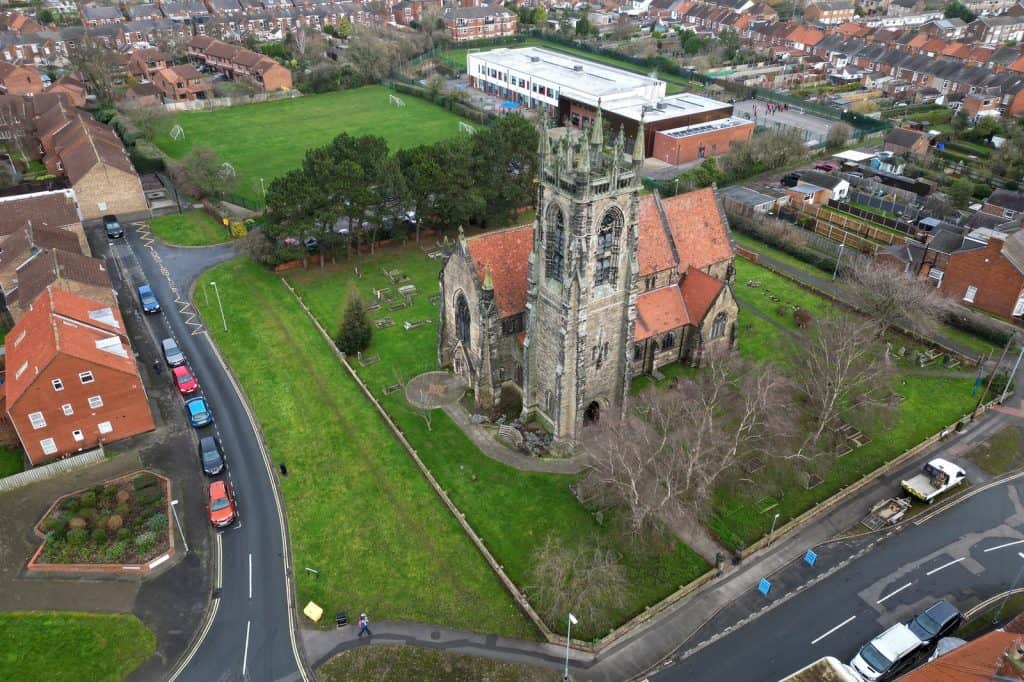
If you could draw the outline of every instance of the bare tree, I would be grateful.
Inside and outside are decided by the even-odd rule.
[[[706,366],[695,379],[682,381],[676,388],[662,391],[652,389],[639,395],[624,416],[608,416],[591,430],[584,442],[587,472],[581,488],[582,495],[627,508],[633,531],[640,531],[661,514],[689,514],[702,518],[717,484],[723,476],[737,469],[747,459],[769,451],[776,435],[786,431],[785,382],[771,367],[752,367],[737,361]]]
[[[851,126],[844,122],[837,122],[830,126],[826,138],[826,144],[829,149],[837,149],[845,145],[852,136],[853,130]]]
[[[877,333],[879,337],[892,327],[898,327],[925,336],[933,332],[937,324],[951,309],[952,303],[937,292],[935,288],[915,277],[916,273],[908,273],[870,261],[860,261],[845,271],[842,285],[854,305],[878,324]]]
[[[160,105],[140,107],[127,110],[126,115],[131,123],[145,139],[152,141],[159,131],[169,131],[173,116]]]
[[[598,632],[613,625],[613,612],[624,606],[623,598],[629,586],[624,569],[616,553],[592,541],[580,541],[570,548],[550,534],[534,555],[533,570],[534,585],[526,588],[532,603],[544,620],[550,624],[556,623],[570,612],[577,616],[591,629]]]

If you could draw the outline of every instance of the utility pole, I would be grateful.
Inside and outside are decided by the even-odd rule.
[[[973,421],[990,388],[996,374],[1007,354],[1017,334],[1013,334],[1008,340],[1004,348],[1000,357],[992,371],[984,389],[981,394],[975,407],[970,416],[970,421]]]
[[[1004,389],[999,399],[1000,405],[1004,402],[1007,396],[1011,384],[1014,380],[1022,359],[1024,356],[1024,344],[1022,344],[1018,357],[1004,387]]]

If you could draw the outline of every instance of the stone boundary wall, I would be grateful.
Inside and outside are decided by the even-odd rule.
[[[0,478],[0,492],[16,489],[40,481],[54,477],[62,473],[104,461],[105,455],[102,446],[96,449],[24,471],[20,473]]]

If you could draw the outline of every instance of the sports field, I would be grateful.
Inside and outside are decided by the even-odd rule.
[[[235,168],[238,179],[237,193],[250,202],[261,202],[260,178],[266,183],[300,164],[307,149],[324,145],[344,131],[356,136],[372,134],[384,137],[392,150],[428,144],[459,134],[459,117],[440,107],[408,95],[398,95],[405,106],[389,104],[389,90],[379,85],[357,89],[215,110],[180,113],[175,120],[184,130],[184,138],[173,140],[166,130],[156,138],[157,145],[173,158],[180,158],[193,146],[210,146]]]

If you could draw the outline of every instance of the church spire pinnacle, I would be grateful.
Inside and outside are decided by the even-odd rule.
[[[493,291],[494,285],[490,267],[489,264],[485,264],[484,272],[484,276],[481,288],[486,291]]]
[[[603,124],[601,102],[600,97],[597,102],[597,112],[592,126],[591,145],[599,149],[603,147],[604,143],[603,136]]]
[[[632,154],[632,162],[635,167],[639,167],[643,164],[645,151],[644,136],[644,121],[643,114],[642,112],[639,124]]]

